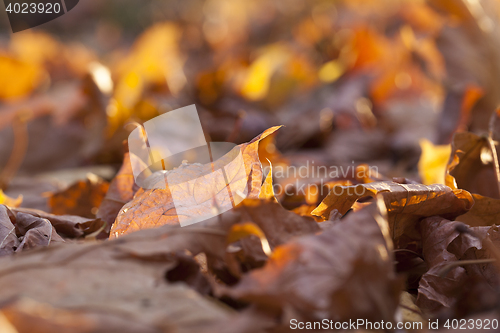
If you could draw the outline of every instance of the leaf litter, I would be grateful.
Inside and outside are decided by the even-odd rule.
[[[191,15],[192,0],[186,6],[167,2],[182,18],[154,23],[139,36],[128,36],[129,31],[99,19],[91,47],[59,41],[57,34],[39,31],[13,35],[0,45],[0,322],[0,332],[289,332],[291,320],[305,322],[354,320],[423,322],[452,319],[492,320],[498,318],[499,304],[500,235],[498,227],[500,208],[499,125],[499,79],[498,5],[487,1],[429,1],[327,2],[285,4],[254,1],[207,1],[199,15]],[[138,124],[195,101],[208,139],[235,142],[242,154],[244,170],[230,170],[229,185],[244,184],[247,194],[233,209],[193,225],[180,227],[181,218],[218,210],[211,199],[214,187],[222,193],[226,184],[216,184],[206,175],[215,165],[183,164],[169,173],[179,184],[147,190],[136,185],[132,170],[144,162],[123,148],[131,123]],[[96,165],[109,166],[116,174],[77,176],[63,186],[43,181],[36,174],[77,174]],[[183,179],[202,177],[191,187],[182,187]],[[182,193],[181,206],[174,202],[172,192]],[[120,3],[109,6],[126,6],[148,17],[142,9]],[[90,18],[95,20],[94,5],[86,4]],[[352,172],[332,173],[332,167],[348,169]],[[151,181],[163,181],[164,174],[155,174]],[[231,153],[213,164],[225,164]],[[150,11],[159,14],[163,3]]]

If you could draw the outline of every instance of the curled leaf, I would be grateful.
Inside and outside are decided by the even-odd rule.
[[[23,213],[16,214],[9,210],[6,206],[0,205],[0,256],[10,254],[24,250],[47,246],[52,243],[60,242],[64,242],[62,238],[56,233],[55,229],[50,222],[46,219]]]
[[[272,199],[276,201],[273,185],[272,165],[270,161],[268,159],[269,165],[269,171],[265,179],[260,191],[259,196],[260,199]]]
[[[241,239],[252,235],[258,237],[261,243],[264,253],[269,256],[272,252],[268,241],[264,233],[256,224],[252,223],[244,223],[242,224],[236,224],[232,226],[227,238],[227,243],[233,243]]]
[[[491,138],[487,137],[482,137],[472,133],[465,132],[455,134],[452,145],[452,158],[447,167],[446,185],[455,188],[464,189],[472,193],[478,194],[492,198],[500,199],[499,184],[496,163],[496,150],[493,150],[494,144]]]
[[[181,181],[186,178],[194,179],[203,175],[213,167],[209,164],[205,165],[183,165],[181,169],[172,170],[171,177],[177,179],[176,184],[165,188],[159,188],[148,190],[140,189],[132,200],[123,207],[111,229],[111,238],[142,229],[156,227],[167,224],[179,225],[179,213],[185,219],[206,215],[217,209],[213,201],[215,194],[220,195],[216,200],[234,200],[231,196],[232,191],[222,191],[218,193],[214,193],[215,188],[225,189],[226,184],[213,184],[209,177],[207,182],[201,181],[193,184],[193,189]],[[259,141],[278,130],[280,126],[276,126],[265,131],[250,142],[239,146],[245,170],[229,170],[229,174],[234,174],[233,178],[228,178],[229,186],[245,182],[248,189],[247,198],[257,198],[260,192],[262,180],[262,168],[259,160],[258,151]],[[181,204],[178,208],[173,200],[171,191],[177,191],[177,198],[182,194],[183,199]],[[238,163],[231,163],[231,168],[238,169],[242,166]],[[233,152],[231,152],[214,163],[220,163],[225,158]],[[248,179],[240,179],[243,174],[248,175]]]
[[[490,236],[494,240],[495,246],[499,246],[499,236],[498,227],[482,227],[468,228],[460,222],[451,221],[436,216],[425,219],[421,223],[423,250],[423,257],[429,269],[422,277],[419,283],[417,305],[426,312],[433,312],[448,308],[455,308],[455,311],[477,311],[493,305],[499,298],[493,290],[499,285],[497,268],[493,262],[482,260],[491,258],[491,253],[488,253],[485,243]],[[483,299],[479,302],[470,302],[479,298]]]
[[[473,205],[473,197],[465,190],[453,190],[444,185],[436,184],[427,186],[419,184],[401,184],[393,182],[378,182],[376,183],[362,184],[354,186],[336,186],[311,214],[319,216],[326,220],[330,217],[330,213],[336,208],[341,215],[346,214],[356,201],[364,197],[373,197],[379,194],[383,197],[388,213],[391,236],[396,243],[405,242],[419,237],[416,228],[417,223],[423,218],[436,215],[440,216],[455,217],[467,212]],[[404,235],[407,240],[400,240]]]

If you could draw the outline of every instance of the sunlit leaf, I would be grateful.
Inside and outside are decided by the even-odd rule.
[[[182,33],[174,23],[162,23],[153,26],[144,32],[134,44],[131,53],[117,65],[116,74],[119,78],[111,101],[108,107],[108,115],[110,122],[110,134],[114,131],[130,117],[134,114],[134,109],[139,102],[144,90],[148,85],[161,84],[166,85],[172,94],[177,94],[184,87],[186,80],[183,70],[184,58],[178,44]]]
[[[243,84],[242,85],[241,92],[243,96],[250,100],[259,100],[264,98],[267,94],[269,89],[271,77],[278,68],[287,61],[289,57],[289,53],[285,47],[277,45],[266,48],[262,53],[251,65],[248,70]]]
[[[45,73],[43,69],[38,65],[21,61],[6,55],[0,55],[0,73],[3,73],[0,76],[0,98],[5,100],[18,98],[26,96],[36,88],[43,80]]]
[[[52,213],[58,215],[76,215],[89,218],[95,217],[98,209],[109,187],[109,183],[98,177],[92,174],[89,174],[86,180],[82,180],[75,183],[63,191],[51,195],[48,201]]]
[[[261,243],[263,251],[267,256],[271,255],[272,251],[269,245],[269,243],[264,233],[256,224],[252,223],[245,223],[241,224],[236,224],[232,226],[228,235],[227,239],[227,243],[233,243],[241,239],[252,235],[258,237]]]
[[[271,199],[276,200],[274,192],[273,181],[272,169],[272,165],[270,162],[269,171],[263,183],[259,194],[259,198],[262,199]]]
[[[133,200],[125,205],[120,212],[111,230],[111,237],[116,237],[145,228],[152,228],[167,224],[177,225],[180,220],[177,214],[182,214],[182,219],[187,219],[191,216],[196,217],[213,213],[218,208],[214,204],[214,185],[209,177],[205,183],[204,179],[192,184],[196,188],[191,188],[181,182],[173,187],[160,188],[149,190],[140,189],[136,194]],[[247,198],[258,198],[262,182],[262,168],[258,156],[258,146],[260,141],[280,128],[278,125],[265,131],[250,142],[239,146],[242,156],[244,172],[235,173],[233,178],[228,179],[229,185],[246,184],[248,189]],[[190,177],[195,180],[196,175],[206,175],[208,170],[213,170],[210,164],[205,165],[187,164],[173,170],[176,177]],[[183,197],[183,208],[175,206],[171,191],[178,188]],[[230,153],[238,151],[234,150],[215,162],[223,166],[227,164],[227,161],[232,161]],[[219,200],[233,200],[231,196],[226,197],[230,192],[221,190]],[[230,168],[241,168],[237,163],[232,163]],[[202,193],[203,198],[195,196]],[[165,182],[162,175],[159,180]],[[249,179],[240,178],[247,175]],[[225,183],[220,185],[226,187]],[[178,212],[179,208],[183,211]]]
[[[471,194],[464,190],[453,190],[442,184],[427,185],[415,184],[401,184],[393,182],[376,182],[354,186],[335,186],[312,214],[327,220],[333,210],[337,210],[342,215],[346,214],[357,200],[366,197],[374,197],[379,194],[383,197],[388,211],[391,236],[398,245],[400,241],[404,243],[415,237],[419,238],[417,231],[418,222],[423,218],[436,215],[440,216],[455,217],[461,215],[469,210],[474,202]]]
[[[4,205],[12,207],[19,207],[21,204],[22,203],[23,199],[22,195],[18,196],[19,197],[15,199],[8,196],[0,189],[0,205]]]
[[[422,151],[418,165],[420,177],[422,178],[422,183],[426,185],[437,184],[445,184],[445,176],[447,164],[451,153],[451,145],[435,145],[427,139],[422,139],[420,142],[420,146]]]

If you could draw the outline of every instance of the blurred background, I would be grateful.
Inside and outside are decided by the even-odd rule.
[[[378,167],[379,172],[387,177],[402,176],[426,183],[440,182],[419,172],[418,164],[423,148],[431,161],[449,156],[452,134],[457,131],[470,131],[480,134],[487,133],[489,118],[500,102],[500,2],[493,0],[351,0],[347,1],[293,0],[81,0],[77,7],[62,17],[33,29],[12,34],[2,5],[0,22],[0,188],[10,196],[24,195],[24,206],[46,209],[46,193],[58,191],[91,172],[106,181],[111,179],[122,163],[125,150],[123,143],[134,126],[165,112],[196,103],[207,137],[214,141],[246,142],[273,125],[286,126],[261,145],[261,158],[276,165],[301,165],[313,160],[318,165],[346,165],[364,163]]]

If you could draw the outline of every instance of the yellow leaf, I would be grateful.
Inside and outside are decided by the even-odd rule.
[[[173,95],[177,94],[183,87],[186,81],[183,69],[185,58],[179,48],[179,41],[181,37],[181,31],[176,25],[169,23],[164,23],[155,25],[142,34],[133,46],[130,54],[116,66],[115,75],[119,77],[113,97],[108,107],[108,116],[110,125],[109,134],[113,132],[134,114],[135,108],[140,101],[143,91],[148,85],[165,84]]]
[[[0,204],[16,208],[20,206],[23,200],[23,199],[22,195],[18,196],[19,197],[15,199],[8,197],[10,196],[5,195],[3,191],[1,189],[0,192]]]
[[[60,56],[62,46],[52,37],[48,34],[37,32],[27,31],[20,34],[14,34],[11,41],[10,48],[15,56],[22,61],[29,63],[42,65],[47,61],[52,61]]]
[[[284,64],[289,58],[289,53],[285,47],[274,45],[264,50],[264,51],[252,64],[248,70],[242,86],[241,93],[244,97],[250,100],[262,100],[268,93],[272,76],[280,66]]]
[[[322,82],[329,83],[336,81],[339,77],[343,75],[346,70],[346,66],[341,62],[337,60],[333,60],[324,64],[319,71],[318,76],[319,74],[319,78]]]
[[[445,184],[445,176],[447,164],[451,153],[451,145],[435,145],[427,139],[420,139],[420,146],[422,151],[418,165],[419,174],[422,180],[423,184],[427,185],[434,184]]]
[[[252,235],[256,236],[260,239],[263,251],[266,255],[270,256],[272,253],[269,243],[263,231],[259,227],[259,226],[254,223],[248,222],[249,223],[237,224],[233,225],[228,235],[227,239],[227,243],[230,244],[235,242],[241,239]]]
[[[259,199],[272,199],[275,201],[277,201],[275,197],[273,185],[272,172],[272,165],[270,161],[268,159],[268,161],[270,165],[270,169],[268,174],[265,179],[260,191],[259,195]]]
[[[13,99],[22,97],[28,94],[36,88],[41,82],[44,76],[44,70],[39,66],[21,61],[6,55],[0,55],[0,80],[0,99]]]

